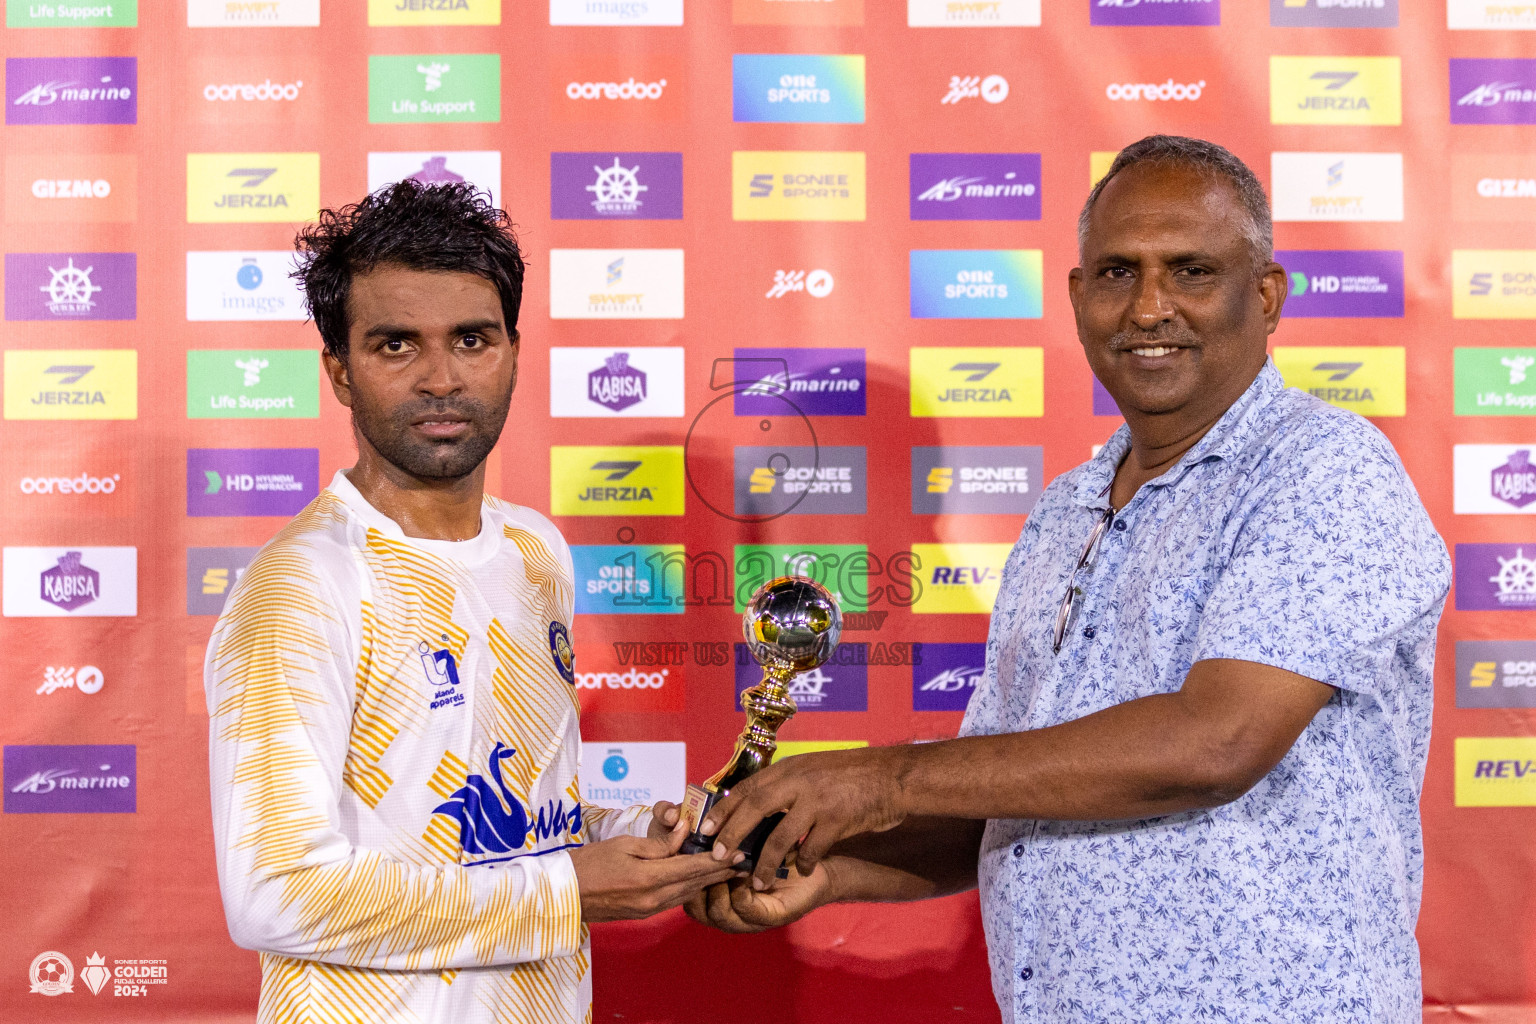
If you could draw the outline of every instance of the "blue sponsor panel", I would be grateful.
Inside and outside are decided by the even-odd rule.
[[[684,545],[571,545],[575,584],[575,614],[682,614],[684,609],[682,583]]]
[[[1041,250],[911,250],[909,265],[910,287],[910,315],[915,318],[1033,319],[1043,316],[1042,284],[1043,264]]]
[[[986,643],[925,643],[914,644],[912,672],[913,710],[918,711],[965,711],[971,697],[984,674]]]
[[[860,55],[774,54],[735,54],[733,58],[733,120],[737,122],[816,123],[861,124],[865,122],[865,57]]]

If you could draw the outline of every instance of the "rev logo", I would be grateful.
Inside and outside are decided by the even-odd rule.
[[[1536,807],[1536,737],[1525,736],[1488,738],[1463,736],[1455,739],[1455,806],[1460,807]]]
[[[914,613],[990,613],[995,602],[1004,564],[1013,545],[1005,543],[958,543],[954,544],[912,544],[914,577],[921,581],[921,590],[913,607]]]

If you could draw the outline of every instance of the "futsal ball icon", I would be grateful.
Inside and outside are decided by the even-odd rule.
[[[73,992],[74,969],[72,963],[68,957],[58,951],[47,951],[37,956],[32,963],[30,971],[31,992],[48,996],[54,996]]]

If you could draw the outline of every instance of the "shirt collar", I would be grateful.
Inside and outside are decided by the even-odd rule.
[[[1211,428],[1174,466],[1143,486],[1150,487],[1167,487],[1178,483],[1192,467],[1204,461],[1229,459],[1243,448],[1252,433],[1255,416],[1285,389],[1283,379],[1271,360],[1267,358],[1265,363],[1251,384]],[[1128,425],[1123,424],[1101,448],[1098,454],[1086,464],[1075,488],[1073,498],[1077,504],[1096,509],[1109,508],[1109,492],[1116,470],[1130,449],[1131,441]]]

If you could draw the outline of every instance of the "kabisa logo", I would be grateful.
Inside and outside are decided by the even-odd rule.
[[[921,643],[914,646],[912,673],[913,711],[964,711],[976,688],[985,674],[986,643]]]
[[[684,0],[549,0],[549,24],[554,25],[582,25],[653,26],[664,25],[679,26],[684,23]]]
[[[4,418],[34,420],[137,419],[137,354],[135,350],[7,350],[4,354]]]
[[[517,756],[517,750],[498,741],[487,758],[487,773],[492,781],[479,774],[468,774],[464,784],[433,810],[433,815],[443,815],[458,826],[459,845],[465,854],[478,856],[498,854],[511,856],[487,857],[478,864],[539,854],[580,844],[582,825],[581,803],[575,800],[568,810],[563,799],[552,799],[532,817],[520,796],[511,789],[503,777],[502,762]]]
[[[622,446],[608,447],[552,446],[550,450],[551,468],[551,509],[555,515],[682,515],[684,511],[683,450],[681,446]]]
[[[866,218],[866,161],[864,152],[738,151],[732,153],[732,218],[736,220],[861,221]]]
[[[500,118],[501,67],[499,54],[448,54],[369,57],[369,123],[405,123],[498,122]]]
[[[138,0],[119,0],[76,2],[69,0],[49,0],[43,3],[30,0],[26,3],[7,4],[6,26],[12,28],[35,27],[136,27],[138,23]]]
[[[1269,0],[1271,27],[1335,27],[1346,28],[1398,26],[1398,0]]]
[[[863,416],[866,411],[866,373],[865,350],[861,348],[736,348],[733,353],[738,366],[758,367],[754,381],[733,393],[733,413],[738,416],[776,416],[788,415]]]
[[[43,680],[35,692],[39,695],[47,695],[62,689],[73,689],[85,695],[93,695],[99,692],[104,684],[104,675],[98,667],[90,665],[76,667],[72,666],[45,666]]]
[[[293,254],[291,250],[235,250],[231,251],[188,251],[186,255],[186,317],[188,321],[297,321],[307,319],[301,289],[291,277]]]
[[[501,0],[368,0],[368,25],[373,26],[483,25],[499,25],[501,21]]]
[[[832,711],[868,711],[868,682],[869,644],[845,642],[838,647],[829,661],[822,666],[798,673],[790,680],[788,695],[801,712]],[[747,689],[758,684],[763,679],[763,669],[749,654],[745,644],[734,644],[736,710],[742,711],[741,695]]]
[[[633,417],[679,417],[683,415],[684,348],[678,347],[649,347],[620,350],[596,348],[555,348],[550,349],[550,415],[557,418],[626,416]]]
[[[684,251],[680,249],[551,249],[550,254],[550,316],[555,319],[681,319],[684,314]]]
[[[312,350],[269,349],[265,350],[192,350],[187,353],[187,414],[190,419],[263,418],[316,418],[319,414],[319,369],[317,353]]]
[[[188,27],[219,27],[316,26],[320,25],[320,0],[187,0]]]
[[[1536,561],[1524,554],[1527,546],[1536,554],[1536,544],[1475,543],[1455,545],[1455,607],[1460,610],[1536,609]]]
[[[733,58],[733,118],[734,122],[823,123],[863,124],[865,120],[865,59],[862,55],[773,54],[735,54]]]
[[[1449,65],[1451,108],[1451,122],[1459,124],[1536,124],[1536,58],[1451,58]]]
[[[1472,640],[1456,642],[1456,706],[1470,708],[1536,707],[1536,640]]]
[[[1536,348],[1455,348],[1454,353],[1455,383],[1455,414],[1460,415],[1536,415]]]
[[[1042,250],[912,250],[909,255],[910,314],[914,318],[1041,318],[1042,314]]]
[[[227,599],[259,549],[254,547],[188,547],[187,552],[186,593],[186,614],[190,616],[222,614]]]
[[[647,376],[645,372],[629,365],[629,352],[616,352],[606,358],[602,367],[590,371],[587,376],[587,396],[590,401],[616,412],[621,412],[647,399]]]
[[[285,83],[274,83],[269,77],[258,83],[208,83],[202,90],[202,99],[214,103],[238,102],[279,103],[298,101],[304,84],[302,80]]]
[[[774,516],[784,514],[866,514],[867,472],[865,447],[831,446],[784,446],[736,446],[733,453],[735,514],[750,516]]]
[[[501,191],[501,155],[499,151],[411,151],[369,152],[368,157],[368,187],[370,192],[389,184],[409,178],[428,185],[468,182],[478,190],[489,193],[492,205],[499,207]]]
[[[680,219],[682,215],[682,154],[678,152],[551,152],[551,216],[555,219]]]
[[[1279,221],[1399,221],[1403,220],[1403,162],[1401,153],[1325,153],[1276,151],[1271,156],[1274,220]]]
[[[74,548],[4,547],[4,616],[11,617],[131,617],[137,614],[137,553],[134,547],[80,547]]]
[[[979,98],[990,104],[999,104],[1008,98],[1010,88],[1007,79],[1000,75],[993,74],[985,76],[951,76],[947,89],[940,101],[941,105],[958,104],[966,100]]]
[[[1452,254],[1453,300],[1453,317],[1459,319],[1536,319],[1536,250],[1454,250]]]
[[[686,784],[686,746],[680,742],[631,742],[620,744],[603,744],[588,742],[582,745],[579,775],[583,802],[603,807],[626,808],[639,804],[650,805],[661,799],[680,800]]]
[[[1513,446],[1509,444],[1456,444],[1453,449],[1454,479],[1454,513],[1462,514],[1536,514],[1536,466],[1531,463],[1531,452],[1536,445]]]
[[[804,293],[816,298],[823,298],[831,294],[835,285],[834,278],[830,272],[819,268],[808,271],[802,270],[775,270],[773,283],[765,294],[766,298],[780,298],[791,293]]]
[[[573,545],[571,549],[575,581],[575,613],[583,614],[682,614],[686,598],[684,572],[686,561],[683,545]]]
[[[134,124],[137,120],[137,57],[83,57],[49,58],[10,57],[6,59],[6,124],[11,125],[105,124]]]
[[[10,320],[131,320],[136,318],[136,255],[132,253],[60,253],[56,254],[6,254],[5,259],[5,319]]]
[[[1490,488],[1492,496],[1517,508],[1524,508],[1536,500],[1536,469],[1530,464],[1530,449],[1518,449],[1510,455],[1505,463],[1492,471]]]
[[[1043,350],[1039,348],[998,348],[912,347],[909,356],[910,386],[910,414],[914,417],[1022,417],[1043,415]]]
[[[1462,736],[1455,739],[1455,807],[1536,807],[1536,737],[1525,736],[1484,738]]]
[[[1273,358],[1287,385],[1299,388],[1333,405],[1367,416],[1401,416],[1405,414],[1406,365],[1403,347],[1372,346],[1360,347],[1299,347],[1279,346],[1274,349]]]
[[[447,648],[435,649],[427,641],[419,641],[417,647],[427,687],[431,692],[428,708],[433,711],[448,707],[462,707],[465,703],[464,691],[461,687],[457,661],[452,650]]]
[[[187,218],[189,223],[236,222],[294,222],[312,219],[319,209],[319,153],[190,153],[187,157]]]
[[[1043,486],[1043,449],[1037,446],[915,446],[910,449],[912,514],[1027,514],[1033,507]]]
[[[1402,123],[1401,85],[1401,58],[1394,56],[1350,57],[1270,56],[1270,119],[1272,124],[1397,125]]]
[[[1089,0],[1091,24],[1097,26],[1148,25],[1219,26],[1221,18],[1220,0]]]
[[[4,813],[134,813],[136,809],[136,747],[132,745],[6,745],[4,749]]]
[[[40,579],[40,595],[43,600],[69,613],[84,605],[93,602],[101,596],[100,575],[97,571],[83,564],[81,551],[68,551],[60,556],[56,565],[42,573]]]
[[[907,0],[908,27],[1038,27],[1041,23],[1041,0]]]
[[[1296,317],[1400,317],[1404,315],[1404,267],[1402,251],[1368,250],[1290,250],[1275,252],[1274,257],[1289,272],[1290,288],[1286,303],[1286,315]]]
[[[910,218],[914,220],[1038,220],[1041,216],[1041,157],[1038,153],[1002,154],[913,153],[909,156]]]
[[[913,544],[912,551],[914,558],[913,575],[922,582],[922,588],[913,606],[914,613],[990,613],[996,600],[1004,564],[1013,546],[1006,543],[955,543],[951,544]]]
[[[1112,101],[1200,101],[1205,94],[1208,82],[1204,79],[1183,83],[1170,78],[1161,83],[1119,83],[1113,82],[1106,86],[1105,92],[1106,98]]]
[[[1447,0],[1447,22],[1450,29],[1494,30],[1507,29],[1536,29],[1536,3],[1514,3],[1495,0]]]
[[[74,970],[72,962],[65,954],[55,951],[46,951],[35,957],[29,970],[30,992],[50,997],[73,992]]]
[[[189,449],[187,453],[187,516],[292,516],[302,510],[319,492],[319,449],[273,449]]]

